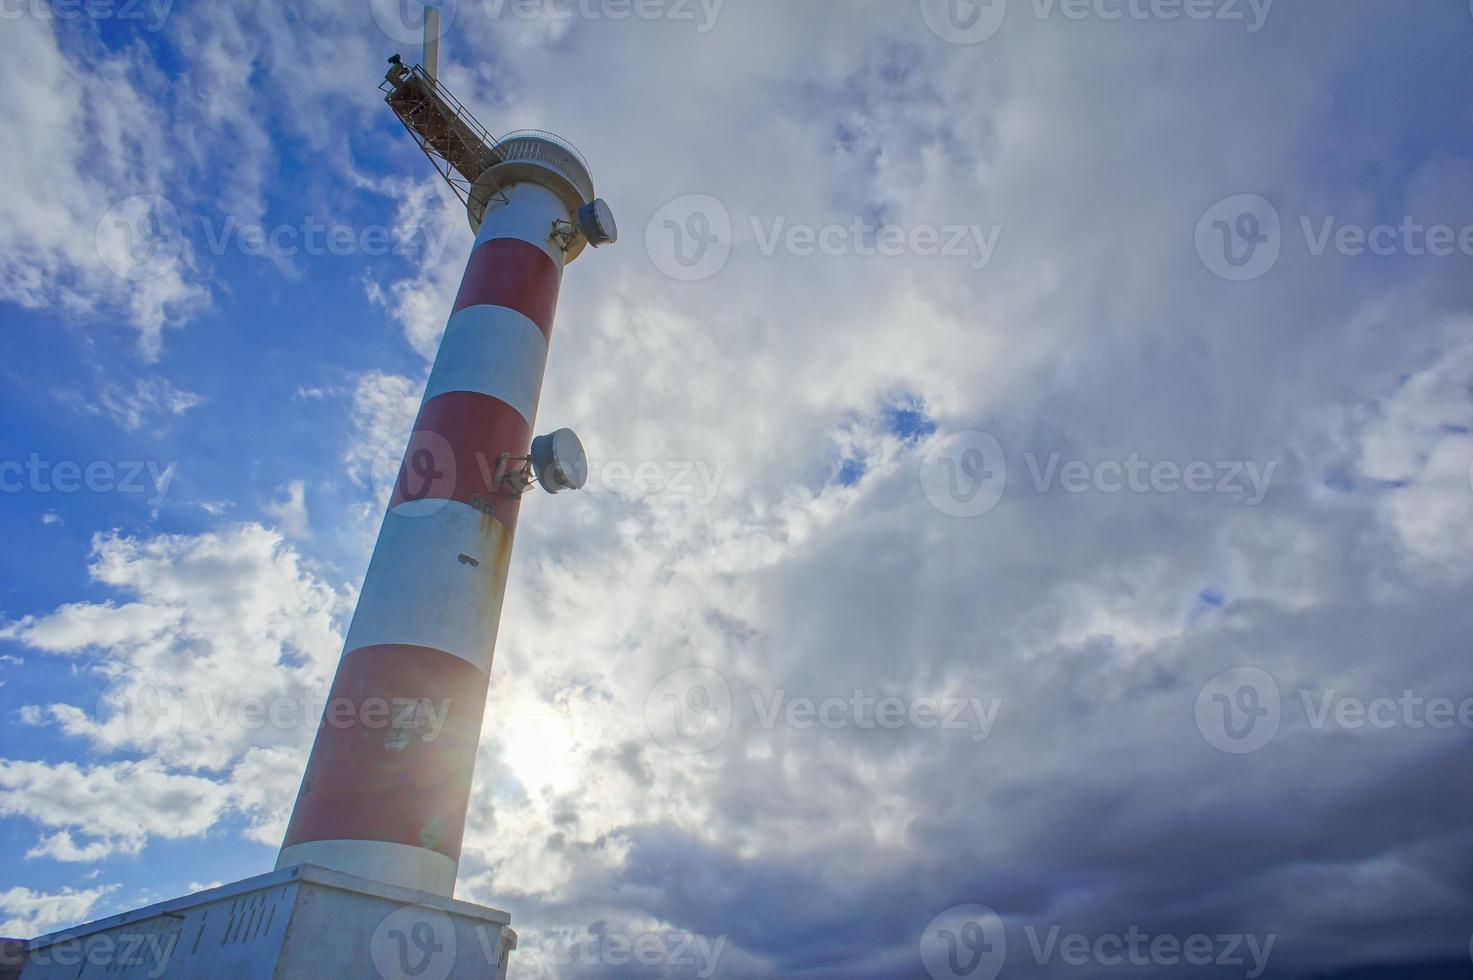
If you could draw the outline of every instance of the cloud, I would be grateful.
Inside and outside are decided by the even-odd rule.
[[[1369,479],[1383,485],[1382,515],[1408,551],[1454,575],[1473,575],[1473,384],[1473,325],[1464,319],[1446,333],[1447,347],[1435,362],[1398,382],[1395,390],[1377,404],[1363,432],[1358,469]]]
[[[99,901],[116,889],[115,884],[91,889],[79,890],[68,887],[57,893],[45,893],[17,886],[0,893],[0,910],[11,917],[0,922],[0,935],[18,938],[29,938],[45,934],[60,927],[86,921]]]
[[[141,539],[112,534],[95,536],[89,572],[96,583],[135,597],[128,603],[76,603],[7,624],[0,634],[37,652],[81,659],[102,689],[90,704],[58,703],[26,706],[31,722],[55,725],[105,757],[121,750],[140,755],[141,761],[93,764],[2,761],[7,810],[70,833],[47,835],[30,853],[66,860],[94,860],[108,853],[136,853],[150,837],[199,836],[228,812],[243,812],[252,824],[276,822],[300,775],[341,642],[338,629],[350,595],[321,581],[276,531],[249,524],[199,535],[163,535]],[[257,723],[269,705],[268,724]]]
[[[138,378],[131,387],[116,383],[105,384],[97,393],[95,402],[84,402],[85,408],[94,413],[105,414],[125,430],[136,431],[147,425],[158,426],[182,416],[206,402],[202,396],[177,388],[164,377]]]
[[[145,272],[145,278],[129,278],[138,240],[128,240],[128,222],[155,212],[137,195],[160,194],[172,176],[159,133],[168,129],[160,106],[143,93],[162,83],[152,61],[137,46],[114,54],[63,52],[50,18],[11,17],[0,43],[0,57],[27,81],[29,96],[0,107],[0,135],[30,149],[12,163],[12,178],[28,192],[0,196],[0,218],[10,230],[0,251],[0,299],[29,308],[53,308],[72,315],[103,316],[116,310],[137,331],[139,353],[148,361],[159,356],[166,327],[181,323],[209,305],[209,291],[194,280],[194,257],[177,237],[166,243],[172,258]]]
[[[417,415],[424,387],[422,381],[379,371],[372,371],[357,377],[352,394],[354,433],[346,448],[344,462],[349,478],[370,494],[364,517],[379,518],[381,509],[390,497],[393,484],[397,478],[400,463]]]
[[[283,487],[281,495],[263,505],[263,511],[277,522],[279,528],[289,537],[300,538],[310,537],[311,532],[305,499],[305,481],[295,479]]]
[[[856,3],[842,19],[820,5],[730,4],[707,35],[679,23],[495,22],[469,7],[445,53],[444,81],[494,129],[543,125],[578,139],[626,230],[619,247],[588,253],[567,270],[538,429],[578,428],[606,484],[577,495],[526,501],[498,647],[462,871],[461,896],[512,909],[528,976],[561,976],[556,939],[675,929],[728,940],[721,974],[887,976],[914,974],[926,923],[956,903],[987,903],[1014,928],[1281,933],[1282,974],[1358,960],[1461,955],[1469,914],[1465,730],[1316,728],[1300,695],[1466,697],[1469,417],[1466,271],[1456,264],[1316,256],[1288,239],[1275,269],[1254,283],[1218,280],[1193,248],[1193,228],[1214,203],[1245,191],[1270,196],[1292,232],[1301,215],[1361,220],[1455,208],[1466,161],[1413,159],[1411,147],[1459,158],[1433,91],[1457,91],[1462,11],[1376,13],[1317,3],[1281,6],[1259,35],[1216,24],[1040,20],[1015,4],[1001,36],[979,48],[939,42],[913,4]],[[244,811],[251,840],[275,841],[300,772],[305,737],[192,723],[130,732],[118,714],[172,675],[185,690],[295,696],[325,690],[350,593],[275,532],[249,525],[200,535],[98,538],[90,570],[118,598],[63,605],[7,625],[7,638],[87,666],[107,688],[100,704],[33,705],[38,717],[104,751],[123,743],[196,829]],[[216,5],[184,22],[217,96],[261,57],[260,83],[301,93],[290,136],[336,165],[331,108],[381,112],[353,72],[385,39],[313,4],[294,31],[251,12]],[[343,468],[365,503],[356,525],[317,525],[318,539],[372,532],[415,413],[422,380],[385,370],[355,377]],[[985,269],[944,256],[765,253],[759,243],[778,220],[820,228],[959,224],[1003,231]],[[1040,488],[1028,464],[1054,456],[1092,468],[1125,462],[1276,465],[1261,502],[1221,493]],[[965,729],[763,722],[774,699],[847,700],[1002,699],[996,724],[980,743]],[[1193,708],[1210,678],[1242,665],[1267,670],[1283,695],[1280,733],[1257,754],[1221,753],[1199,731]],[[714,195],[732,217],[731,260],[709,281],[674,281],[645,252],[647,223],[670,199]],[[920,475],[953,433],[985,430],[1006,453],[1006,493],[988,514],[953,518],[926,498]],[[54,857],[135,846],[156,832],[141,816],[94,840],[47,801],[52,784],[118,785],[117,762],[24,770],[25,813],[43,829],[36,850]],[[403,272],[375,270],[364,286],[427,361],[461,270],[451,251]],[[674,752],[650,731],[668,677],[694,665],[719,673],[731,702],[725,735],[705,752]],[[463,220],[421,170],[409,180],[354,185],[396,199],[396,220],[440,230]],[[227,180],[241,211],[261,207],[258,179],[271,146],[247,139],[248,158]],[[644,487],[608,483],[609,465],[655,467]],[[235,104],[191,148],[243,127]],[[709,493],[682,491],[677,472],[720,474]]]
[[[45,836],[27,856],[47,856],[70,861],[94,861],[110,853],[137,854],[149,837],[171,839],[201,835],[216,822],[229,801],[229,789],[205,778],[166,772],[161,763],[149,762],[83,767],[68,763],[56,764],[0,760],[0,785],[6,789],[0,812],[26,817],[43,826],[66,828],[92,837],[93,843],[79,847],[69,832]]]

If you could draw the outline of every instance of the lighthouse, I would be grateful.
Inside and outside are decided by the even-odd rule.
[[[390,108],[465,206],[475,238],[392,492],[276,865],[271,872],[31,940],[20,954],[22,980],[74,979],[80,966],[131,977],[314,980],[324,977],[504,980],[517,938],[507,913],[453,898],[501,610],[522,498],[537,489],[553,494],[580,489],[587,478],[587,461],[577,436],[567,428],[533,436],[562,276],[584,250],[616,241],[610,208],[595,195],[590,167],[573,144],[545,131],[519,131],[495,140],[436,79],[438,10],[428,7],[423,62],[409,67],[396,54],[381,87]]]
[[[544,131],[520,131],[493,141],[427,71],[394,60],[385,81],[387,102],[464,197],[475,239],[396,481],[276,867],[310,864],[448,897],[454,887],[495,642],[522,496],[535,484],[552,493],[581,487],[588,467],[576,435],[565,429],[532,439],[563,271],[589,246],[609,244],[617,236],[608,206],[595,196],[589,165],[570,143]]]

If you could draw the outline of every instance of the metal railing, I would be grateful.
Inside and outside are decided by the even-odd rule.
[[[532,129],[517,130],[497,141],[453,95],[419,65],[407,66],[395,61],[380,87],[389,105],[430,161],[464,203],[470,204],[474,189],[484,174],[493,195],[501,193],[498,183],[486,172],[502,164],[530,163],[550,170],[564,178],[583,203],[595,199],[591,168],[581,152],[572,143],[548,131]]]
[[[581,152],[567,140],[547,131],[531,129],[525,129],[506,134],[496,141],[496,151],[504,162],[523,161],[534,162],[554,170],[569,180],[582,196],[584,202],[593,200],[594,196],[591,168]]]
[[[500,162],[501,154],[497,142],[460,101],[418,65],[410,67],[396,64],[389,72],[380,87],[385,93],[386,102],[437,170],[459,197],[466,202],[478,178],[489,168]]]

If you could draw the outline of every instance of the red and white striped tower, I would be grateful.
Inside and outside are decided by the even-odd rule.
[[[532,457],[545,490],[580,487],[583,476],[559,471],[580,465],[581,447],[571,460],[544,458],[556,450],[552,438],[531,440],[563,268],[587,246],[615,239],[608,208],[595,198],[587,165],[571,146],[547,133],[531,132],[508,136],[495,144],[496,163],[480,175],[469,196],[470,217],[477,235],[384,520],[276,867],[309,864],[448,897],[453,892],[520,498],[530,476]]]

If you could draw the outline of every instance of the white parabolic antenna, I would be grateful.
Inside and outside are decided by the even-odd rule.
[[[563,428],[552,433],[534,438],[531,447],[531,462],[539,484],[548,492],[554,494],[569,490],[581,489],[587,482],[588,463],[585,451],[578,437],[571,429]]]

